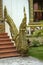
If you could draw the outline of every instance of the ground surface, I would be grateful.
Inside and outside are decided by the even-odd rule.
[[[14,57],[10,58],[0,59],[0,65],[43,65],[43,61],[39,61],[38,59],[31,57]]]

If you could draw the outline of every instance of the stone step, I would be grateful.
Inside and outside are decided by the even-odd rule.
[[[8,35],[8,33],[0,33],[0,35]]]
[[[0,40],[7,40],[11,38],[8,37],[0,37]]]
[[[17,51],[16,47],[10,38],[7,33],[0,33],[0,58],[4,58],[11,57],[16,57],[21,55],[17,52]]]
[[[0,45],[0,49],[7,48],[13,48],[15,46],[13,45]]]
[[[5,35],[4,36],[0,35],[0,39],[3,38],[1,39],[5,38],[5,39],[10,37]]]
[[[10,36],[4,35],[0,35],[0,37],[8,37]]]
[[[0,45],[4,45],[2,44],[6,45],[9,44],[7,45],[12,44],[10,45],[15,44],[10,41],[6,42],[5,40],[4,42],[2,41],[1,40]]]
[[[17,57],[21,55],[20,54],[16,52],[17,53],[12,52],[8,53],[10,52],[6,53],[0,54],[0,59],[3,58],[13,57]]]
[[[8,42],[6,41],[11,41],[11,39],[0,39],[0,43],[2,40],[3,42],[5,41]]]
[[[7,49],[3,48],[5,49],[0,49],[0,53],[5,53],[10,52],[8,53],[13,52],[17,52],[16,48],[7,48],[9,49],[5,48]]]

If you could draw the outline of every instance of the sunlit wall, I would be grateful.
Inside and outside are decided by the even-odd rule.
[[[19,30],[20,23],[22,22],[24,12],[23,14],[23,9],[25,6],[27,18],[27,24],[29,21],[29,5],[28,0],[3,0],[3,5],[5,6],[6,5],[9,15],[11,16],[14,21],[14,22]]]

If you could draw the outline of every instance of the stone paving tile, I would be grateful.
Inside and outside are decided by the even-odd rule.
[[[0,59],[0,65],[43,65],[43,62],[38,60],[38,59],[31,57],[11,57],[13,58],[8,58]]]

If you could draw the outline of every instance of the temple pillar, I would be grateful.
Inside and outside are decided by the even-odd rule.
[[[4,0],[0,0],[0,33],[6,32],[5,31],[5,23],[3,17],[3,2],[2,1]]]
[[[30,20],[30,23],[33,22],[33,0],[29,0],[29,14],[30,18],[29,16]]]
[[[3,7],[2,0],[0,0],[0,21],[3,17]]]

